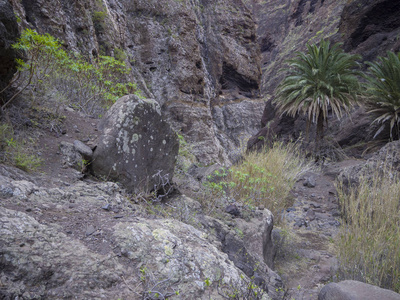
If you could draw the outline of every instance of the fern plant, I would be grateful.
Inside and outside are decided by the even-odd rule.
[[[338,43],[331,46],[329,41],[321,40],[319,45],[313,44],[307,44],[307,51],[297,53],[297,57],[287,61],[289,66],[288,74],[282,81],[278,87],[276,92],[277,96],[275,100],[278,110],[282,115],[287,114],[294,117],[298,114],[304,114],[307,118],[307,137],[310,123],[316,123],[316,136],[315,151],[319,150],[319,143],[324,135],[324,122],[327,124],[329,110],[340,119],[343,115],[343,111],[349,111],[356,99],[357,94],[359,90],[359,82],[356,76],[361,74],[356,70],[357,64],[356,60],[360,58],[358,55],[352,55],[344,52]]]
[[[397,140],[400,136],[400,83],[400,53],[396,54],[392,52],[388,52],[386,57],[379,57],[377,62],[367,62],[369,68],[367,76],[366,90],[367,98],[367,111],[375,117],[375,118],[372,124],[377,123],[381,125],[376,134],[376,135],[380,133],[389,122],[390,126],[390,139],[394,140],[394,133]]]

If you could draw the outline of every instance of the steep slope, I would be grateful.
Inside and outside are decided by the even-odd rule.
[[[41,33],[48,32],[62,41],[67,48],[95,57],[100,54],[113,55],[129,62],[132,68],[132,78],[147,97],[155,98],[164,109],[176,131],[180,131],[187,140],[193,144],[194,153],[199,161],[205,164],[215,161],[222,163],[229,163],[233,156],[230,152],[239,145],[241,136],[253,134],[258,128],[264,104],[258,97],[261,76],[260,63],[260,55],[256,39],[256,27],[251,13],[241,0],[229,1],[169,0],[165,1],[147,0],[108,0],[62,1],[24,0],[13,2],[14,10],[21,19],[23,27],[33,27]]]

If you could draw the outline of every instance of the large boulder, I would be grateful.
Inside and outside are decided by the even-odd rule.
[[[318,300],[374,300],[378,299],[393,300],[400,300],[400,295],[392,291],[368,284],[356,281],[351,280],[348,280],[337,283],[331,283],[322,288],[318,296]]]
[[[18,31],[18,25],[14,14],[13,9],[9,1],[5,0],[0,0],[0,91],[6,86],[16,70],[15,62],[16,54],[15,50],[11,46],[16,40],[19,34]]]
[[[149,191],[156,189],[161,185],[171,181],[179,148],[177,136],[163,117],[158,103],[152,99],[141,99],[134,95],[128,95],[119,99],[110,109],[99,124],[100,135],[98,140],[98,144],[94,152],[91,168],[95,175],[102,176],[122,183],[129,192],[139,188]]]

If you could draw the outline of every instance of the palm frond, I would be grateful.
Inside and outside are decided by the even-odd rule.
[[[387,52],[387,57],[379,57],[377,62],[366,62],[369,65],[368,74],[366,75],[367,83],[365,84],[367,97],[367,111],[375,117],[373,123],[384,123],[389,122],[390,126],[390,138],[393,139],[393,131],[395,127],[399,130],[400,124],[399,114],[400,112],[400,53],[396,54],[391,51]]]
[[[285,71],[288,73],[277,88],[275,102],[281,115],[286,114],[293,116],[299,113],[306,115],[309,122],[319,122],[320,114],[322,114],[322,121],[326,121],[328,117],[328,112],[331,108],[334,115],[340,118],[344,111],[348,111],[356,99],[360,89],[358,78],[360,72],[356,70],[358,66],[356,60],[360,58],[358,55],[353,55],[346,53],[340,48],[340,44],[335,44],[331,46],[329,41],[321,40],[319,45],[313,44],[307,44],[307,52],[296,52],[296,57],[287,61],[289,68]]]

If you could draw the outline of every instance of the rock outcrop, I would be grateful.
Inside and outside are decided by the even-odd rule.
[[[260,53],[256,38],[256,27],[251,12],[241,0],[201,1],[196,0],[186,1],[131,0],[81,1],[34,0],[30,1],[12,1],[16,14],[22,19],[21,26],[35,28],[41,33],[47,32],[59,39],[67,48],[92,57],[101,54],[112,55],[124,59],[132,68],[131,76],[146,97],[155,99],[159,104],[176,131],[180,131],[187,141],[192,144],[195,157],[203,164],[214,162],[228,165],[235,155],[231,153],[245,137],[255,133],[259,128],[264,102],[259,96],[261,74],[260,63]]]
[[[40,187],[11,168],[0,167],[0,190],[2,197],[0,204],[0,276],[1,282],[0,297],[6,299],[66,299],[78,296],[87,299],[137,299],[149,295],[175,296],[179,299],[217,299],[237,291],[246,295],[251,279],[245,275],[250,271],[254,277],[252,282],[264,288],[264,295],[269,287],[271,299],[282,299],[280,278],[271,270],[265,271],[265,264],[261,261],[257,271],[247,269],[248,259],[254,260],[253,252],[249,252],[250,258],[243,257],[242,265],[236,265],[238,260],[229,258],[236,253],[222,251],[227,243],[220,241],[217,234],[195,222],[196,228],[175,219],[157,219],[145,217],[142,206],[131,203],[116,183],[106,182],[97,183],[80,181],[61,187]],[[197,218],[196,212],[200,209],[197,202],[185,197],[181,197],[172,203],[177,211],[181,202],[191,220]],[[225,225],[225,236],[237,246],[240,239]],[[256,222],[264,228],[265,222],[272,226],[270,220],[263,219],[271,213],[265,210],[257,218]],[[9,178],[13,173],[16,179]],[[263,249],[256,249],[260,254]]]
[[[373,178],[374,176],[378,176],[387,172],[399,175],[400,173],[400,150],[399,152],[400,141],[389,142],[378,151],[373,154],[368,160],[364,161],[360,161],[359,163],[342,169],[337,178],[341,181],[347,186],[358,185],[361,177],[368,180]]]
[[[16,52],[12,49],[11,45],[16,42],[17,37],[19,36],[18,29],[18,25],[11,5],[8,0],[1,0],[0,3],[0,90],[6,87],[13,75],[16,70],[15,61],[16,56]],[[4,96],[0,94],[0,97]]]
[[[141,189],[149,192],[160,189],[162,184],[171,184],[176,160],[179,148],[179,143],[176,135],[162,115],[160,107],[154,99],[141,99],[133,94],[121,98],[110,108],[98,126],[101,131],[91,164],[91,169],[96,176],[100,176],[120,182],[130,191]]]
[[[371,1],[354,0],[356,1],[349,1],[343,10],[339,27],[339,33],[343,33],[344,50],[362,54],[363,60],[372,61],[378,56],[385,56],[387,51],[400,52],[400,42],[399,38],[400,32],[400,20],[398,13],[400,10],[400,3],[396,1],[385,0]]]
[[[318,296],[318,300],[374,300],[378,299],[393,300],[400,300],[400,295],[392,291],[368,284],[356,281],[351,280],[348,280],[337,283],[331,283],[323,287]]]

